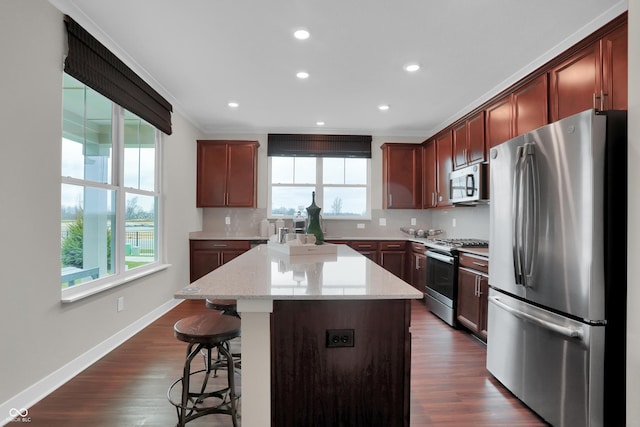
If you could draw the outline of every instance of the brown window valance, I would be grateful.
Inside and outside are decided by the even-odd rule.
[[[334,135],[312,134],[268,134],[268,147],[267,152],[268,156],[328,157],[346,157],[371,158],[371,145],[372,137],[369,135]]]
[[[129,111],[137,115],[165,133],[172,134],[171,119],[172,105],[110,51],[69,16],[65,16],[64,21],[66,26],[68,38],[68,52],[65,60],[64,71]]]

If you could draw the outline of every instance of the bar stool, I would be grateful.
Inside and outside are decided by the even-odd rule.
[[[207,298],[205,301],[205,306],[210,309],[219,311],[224,315],[233,316],[239,318],[241,318],[237,311],[237,300],[233,299],[211,299]],[[227,350],[230,351],[234,359],[235,366],[239,369],[241,368],[241,354],[239,340],[231,340],[225,343]],[[206,359],[207,356],[203,351],[203,355]],[[218,355],[218,359],[220,359],[220,355]]]
[[[233,299],[205,299],[205,306],[208,308],[220,311],[222,312],[222,314],[240,317],[237,311],[237,301]]]
[[[178,426],[182,427],[191,420],[210,414],[226,414],[231,415],[234,427],[237,427],[237,407],[239,397],[236,393],[235,384],[235,366],[233,357],[224,345],[229,341],[240,336],[240,319],[234,316],[223,315],[214,311],[208,311],[179,320],[174,326],[174,334],[176,338],[187,343],[186,358],[182,377],[173,383],[169,388],[167,395],[168,399],[176,408],[178,416]],[[206,389],[212,373],[223,367],[227,368],[227,383]],[[208,355],[205,359],[205,368],[197,371],[191,372],[191,363],[194,358],[202,350],[206,350]],[[191,391],[190,386],[191,378],[198,374],[203,374],[202,384],[198,391]],[[172,398],[172,392],[179,383],[182,387],[180,403]],[[212,349],[217,349],[219,355],[217,359],[211,359]]]

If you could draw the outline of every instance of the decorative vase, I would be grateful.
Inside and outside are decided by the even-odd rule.
[[[308,223],[306,231],[307,234],[313,234],[316,238],[315,244],[319,245],[323,244],[324,238],[322,229],[320,221],[320,214],[321,208],[316,205],[315,200],[315,190],[312,194],[312,201],[311,205],[306,208],[307,213],[308,217]]]

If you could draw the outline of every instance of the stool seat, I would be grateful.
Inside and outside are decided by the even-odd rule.
[[[191,316],[177,321],[174,326],[174,334],[177,339],[189,343],[199,343],[211,345],[215,345],[232,339],[240,336],[241,322],[239,318],[232,316],[216,315],[209,312]]]
[[[215,310],[225,311],[228,310],[233,310],[235,311],[238,305],[238,301],[231,299],[217,299],[207,298],[204,303],[205,303],[206,307]]]

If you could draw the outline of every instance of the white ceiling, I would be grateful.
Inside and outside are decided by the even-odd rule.
[[[429,136],[627,10],[627,0],[326,0],[50,0],[56,7],[76,20],[167,98],[179,112],[205,133],[355,133],[394,136]],[[294,40],[292,32],[304,26],[312,35],[307,41]],[[403,70],[404,64],[417,61],[422,68],[412,75]],[[304,69],[311,77],[301,81],[294,75]],[[389,111],[378,111],[378,104],[390,104]],[[233,100],[240,104],[233,110],[227,104]],[[322,128],[315,124],[320,120],[327,124]]]

